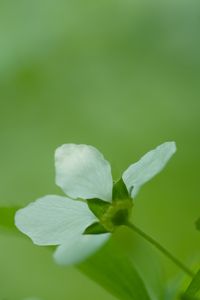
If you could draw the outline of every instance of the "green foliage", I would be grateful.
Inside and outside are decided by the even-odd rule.
[[[196,220],[198,221],[195,222],[196,229],[200,231],[200,218]]]
[[[124,255],[119,255],[119,249],[116,248],[114,253],[112,243],[108,243],[104,248],[95,255],[90,258],[85,262],[78,266],[78,269],[95,281],[113,295],[122,300],[130,300],[134,299],[147,300],[151,300],[146,289],[143,281],[134,266],[131,257]],[[16,234],[18,232],[15,228],[14,221],[14,214],[18,208],[4,208],[0,208],[0,217],[4,216],[0,220],[0,227],[10,231]],[[92,233],[93,227],[95,230],[102,230],[100,223],[95,223],[86,229],[87,233]],[[54,250],[53,246],[48,248],[52,251]],[[20,235],[23,237],[25,235]]]
[[[19,208],[20,207],[0,207],[0,230],[3,230],[7,232],[9,231],[11,233],[19,234],[19,232],[16,228],[14,224],[14,216],[16,212]]]
[[[129,193],[125,184],[122,178],[114,184],[113,189],[113,201],[122,200],[129,198]]]
[[[93,225],[88,226],[84,232],[84,234],[100,234],[108,232],[103,226],[101,223],[97,222],[95,223],[91,224]]]
[[[106,212],[110,205],[108,202],[98,199],[91,199],[87,200],[88,205],[90,209],[94,214],[96,217],[100,219],[104,214]]]
[[[108,243],[102,250],[95,255],[91,257],[85,262],[78,266],[78,268],[93,280],[94,280],[103,287],[109,292],[116,297],[121,300],[150,300],[150,297],[148,293],[144,283],[142,279],[136,270],[130,257],[126,255],[120,255],[117,247],[114,252],[112,246],[111,248],[111,243]]]
[[[181,300],[199,300],[200,298],[194,297],[195,296],[182,295],[181,298]]]
[[[200,298],[200,270],[199,270],[191,282],[187,289],[185,293],[182,297],[182,300],[199,300]]]
[[[131,257],[126,255],[119,254],[119,250],[116,246],[114,253],[113,248],[111,241],[100,251],[95,255],[91,257],[86,261],[78,266],[77,267],[80,271],[89,277],[94,281],[102,286],[106,290],[114,296],[121,300],[130,300],[135,299],[146,300],[150,300],[150,297],[148,293],[144,283],[142,279],[136,270]],[[12,232],[17,233],[17,230],[15,230],[13,219],[11,220],[4,217],[4,224],[3,225],[4,229],[8,229]],[[5,212],[7,212],[7,217],[13,215],[17,208],[0,208],[0,216]],[[95,229],[99,227],[99,223],[96,223],[86,230],[88,234],[94,225]],[[50,251],[54,251],[54,247],[49,247]],[[5,222],[6,218],[8,222]],[[23,237],[25,235],[20,235]]]

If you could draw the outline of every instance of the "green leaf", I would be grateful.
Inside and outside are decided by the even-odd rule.
[[[21,207],[0,207],[0,229],[2,230],[6,230],[14,233],[18,233],[18,231],[16,227],[15,226],[14,222],[14,218],[16,211]]]
[[[130,198],[129,193],[125,184],[122,178],[114,184],[113,189],[113,201],[118,200],[123,200],[129,198]]]
[[[187,289],[185,293],[182,297],[182,299],[187,300],[195,300],[200,299],[200,270],[199,270],[191,282]]]
[[[183,295],[181,296],[181,300],[199,300],[200,298],[195,297],[191,296]]]
[[[96,217],[100,219],[104,214],[107,210],[110,205],[108,202],[95,198],[93,199],[91,199],[87,200],[88,207],[89,207],[92,212],[93,212]]]
[[[200,231],[200,217],[195,223],[196,229]]]
[[[102,224],[98,222],[94,223],[92,225],[88,226],[84,232],[84,234],[98,234],[107,233],[108,231],[104,228]]]
[[[79,270],[104,288],[110,293],[117,298],[121,300],[132,300],[136,299],[143,300],[151,300],[144,283],[142,279],[136,270],[131,257],[123,254],[119,255],[120,251],[117,247],[116,243],[113,248],[113,245],[111,240],[104,248],[97,253],[81,264],[77,266]],[[4,208],[0,208],[0,227],[7,229],[13,232],[18,233],[18,231],[15,227],[14,222],[14,218],[15,212],[20,208],[16,207],[12,207],[8,208],[2,207]],[[50,251],[54,251],[54,247],[47,247]],[[97,227],[100,225],[96,223],[91,226]],[[19,233],[22,237],[25,235]],[[92,227],[89,229],[92,230]]]
[[[151,244],[147,243],[144,239],[135,232],[129,232],[126,227],[120,227],[113,236],[118,246],[129,256],[144,282],[151,299],[157,300],[161,300],[165,299],[164,296],[164,290],[166,285],[166,281],[165,270],[162,262],[162,258],[158,252],[153,248]],[[167,298],[171,300],[175,298],[173,298]]]
[[[167,300],[177,299],[182,300],[184,299],[184,296],[181,294],[180,296],[180,292],[185,283],[185,274],[181,272],[180,272],[174,276],[167,281],[164,286],[164,299]]]
[[[121,300],[150,300],[150,297],[148,293],[144,283],[140,276],[136,270],[131,259],[128,255],[122,255],[116,247],[112,247],[112,242],[109,242],[104,248],[95,255],[91,257],[86,261],[77,267],[81,270],[81,271],[104,288],[114,296]]]

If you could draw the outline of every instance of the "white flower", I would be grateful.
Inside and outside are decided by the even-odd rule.
[[[55,153],[56,183],[65,193],[67,197],[52,195],[48,195],[37,200],[26,207],[17,211],[15,218],[15,223],[19,230],[30,237],[35,244],[44,246],[49,245],[59,245],[54,253],[54,257],[57,263],[67,265],[78,263],[82,261],[94,252],[106,242],[117,225],[121,225],[125,220],[132,205],[132,198],[135,197],[140,187],[163,169],[169,159],[176,152],[176,147],[174,142],[166,142],[143,156],[139,161],[132,165],[123,173],[121,183],[117,185],[113,188],[113,182],[110,165],[99,151],[91,146],[85,145],[65,144],[58,148]],[[115,201],[117,197],[121,201]]]

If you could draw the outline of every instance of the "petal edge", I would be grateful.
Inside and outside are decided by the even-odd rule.
[[[160,172],[165,166],[169,160],[176,151],[176,146],[175,142],[165,142],[154,149],[148,152],[137,162],[129,166],[127,170],[123,173],[122,177],[127,187],[127,188],[131,193],[131,197],[135,197],[139,190],[141,186],[151,179]]]
[[[86,235],[78,235],[73,237],[73,240],[69,241],[66,242],[58,247],[54,254],[54,258],[58,265],[72,265],[77,264],[81,262],[86,259],[104,245],[109,238],[111,234],[109,233],[105,233],[103,234],[98,234],[92,235],[94,234]]]
[[[53,195],[47,195],[47,196],[40,198],[34,202],[30,203],[29,205],[22,209],[18,210],[15,216],[15,224],[19,230],[30,237],[35,244],[40,245],[58,245],[62,243],[66,240],[66,236],[69,238],[75,234],[83,233],[86,228],[95,221],[97,220],[96,218],[84,202],[76,201],[69,199],[65,197]]]
[[[99,198],[106,201],[111,201],[112,197],[112,177],[110,164],[105,159],[103,155],[95,148],[91,146],[87,145],[68,144],[64,144],[56,149],[55,154],[56,182],[57,185],[62,188],[65,193],[72,198],[80,198],[84,199]]]

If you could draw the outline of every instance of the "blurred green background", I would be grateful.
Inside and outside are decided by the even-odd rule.
[[[194,222],[200,215],[199,187],[200,163],[200,103],[199,99],[200,85],[200,2],[195,0],[151,1],[141,0],[59,1],[45,0],[26,1],[0,0],[0,7],[0,165],[0,206],[24,205],[45,194],[62,193],[54,184],[54,149],[61,144],[70,142],[90,144],[98,148],[112,164],[114,178],[119,177],[122,171],[146,152],[164,141],[173,140],[177,142],[178,152],[164,171],[141,190],[134,207],[133,222],[153,236],[181,259],[193,264],[200,262],[200,234],[194,230]],[[30,296],[37,296],[45,300],[83,299],[114,300],[108,293],[74,268],[59,268],[52,261],[51,254],[44,248],[36,247],[27,239],[1,233],[0,238],[0,299],[17,300]],[[177,273],[177,269],[168,261],[161,258],[165,266],[166,278]],[[127,233],[124,239],[129,239],[134,237],[132,233]]]

